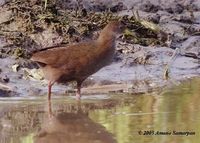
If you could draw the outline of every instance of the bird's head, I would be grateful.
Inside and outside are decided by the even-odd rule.
[[[123,34],[122,33],[125,29],[125,24],[120,21],[112,21],[108,23],[101,32],[99,37],[98,40],[98,41],[102,41],[100,42],[107,40],[116,39],[116,38],[119,34]]]
[[[116,35],[121,34],[125,29],[125,24],[120,21],[112,21],[110,22],[109,22],[103,30],[104,31],[110,32],[115,34]]]

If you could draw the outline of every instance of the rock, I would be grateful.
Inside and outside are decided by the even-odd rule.
[[[11,65],[13,66],[11,67],[13,71],[14,72],[18,72],[20,67],[19,64],[13,64],[15,65]]]
[[[171,20],[167,18],[165,19],[160,20],[160,23],[159,24],[162,30],[169,34],[179,36],[177,37],[181,37],[184,38],[185,36],[184,37],[183,32],[185,28],[184,28],[183,24],[182,24],[179,22],[175,21],[171,21]]]
[[[47,30],[46,30],[42,32],[35,34],[31,34],[30,36],[36,43],[42,47],[49,47],[57,45],[61,43],[63,39],[62,37],[58,35],[59,34],[54,32],[50,29],[49,29]]]
[[[181,47],[181,43],[187,39],[187,38],[182,37],[178,35],[171,35],[171,42],[169,46],[169,47],[173,49],[180,48]]]
[[[6,1],[7,0],[0,0],[0,6],[4,5]]]
[[[135,54],[131,54],[123,59],[124,65],[128,65],[128,67],[136,65],[155,65],[166,64],[168,62],[174,51],[174,50],[171,49],[166,47],[159,47],[161,48],[153,47],[142,47],[141,45],[140,49],[141,50],[134,53]]]
[[[200,10],[198,11],[189,11],[188,17],[192,17],[191,18],[197,26],[198,25],[200,24]]]
[[[0,83],[0,97],[6,97],[15,96],[16,94],[12,89],[11,87],[4,84]]]
[[[194,24],[192,25],[188,28],[184,31],[186,31],[188,35],[195,35],[193,36],[198,35],[200,35],[200,25],[198,24]],[[199,22],[200,22],[200,21],[199,20]]]
[[[93,10],[97,12],[102,12],[108,10],[107,6],[103,4],[95,4],[97,5],[93,5]]]
[[[124,10],[128,9],[127,8],[123,3],[124,2],[117,2],[119,3],[115,5],[110,8],[111,13],[112,12],[116,12]]]
[[[0,37],[0,49],[2,49],[4,47],[9,45],[9,44],[6,39],[5,37],[1,36]]]
[[[130,93],[143,94],[148,92],[152,92],[154,89],[154,87],[158,87],[156,88],[163,86],[160,84],[159,86],[158,83],[154,82],[150,79],[146,79],[144,80],[136,80],[132,81],[132,82],[134,86],[130,87],[129,86],[128,93]]]
[[[124,62],[126,62],[123,64],[130,66],[132,66],[138,64],[143,64],[141,65],[147,64],[150,62],[148,61],[149,59],[152,55],[152,53],[150,51],[142,50],[137,52],[133,54],[132,54],[128,57],[126,58]]]
[[[173,19],[174,20],[181,22],[181,23],[192,24],[194,23],[194,19],[190,16],[181,15]]]
[[[165,10],[170,13],[173,14],[179,14],[183,12],[184,10],[184,6],[180,4],[176,3],[178,4],[172,4],[167,8]]]
[[[7,91],[7,90],[0,89],[0,97],[10,97],[10,95],[11,91]]]
[[[0,78],[0,82],[4,83],[8,83],[10,80],[7,75],[2,76]]]
[[[183,41],[180,45],[179,43],[181,54],[186,56],[200,59],[200,36],[193,36],[191,38],[190,36],[187,40]]]
[[[193,10],[198,11],[200,10],[200,0],[193,0],[192,4],[191,2],[192,1],[188,0],[186,1],[191,1],[189,2],[187,3]]]
[[[124,55],[128,53],[134,53],[140,51],[142,46],[141,46],[137,44],[134,45],[127,43],[124,44],[120,42],[118,42],[117,47],[118,48],[116,48],[118,52],[123,54]]]
[[[197,59],[190,58],[188,57],[181,56],[177,57],[174,61],[173,60],[172,67],[180,70],[191,70],[191,69],[195,70],[199,68],[199,64]]]
[[[4,9],[0,9],[0,24],[10,21],[10,19],[12,15],[12,11],[10,10]]]
[[[41,92],[42,90],[34,87],[30,87],[27,91],[28,95],[31,96],[39,96],[37,95],[41,94]]]
[[[79,3],[75,0],[56,0],[56,4],[59,8],[64,9],[77,9],[79,5]]]
[[[12,0],[0,0],[0,6],[2,6],[7,3],[11,1]]]
[[[153,15],[149,15],[147,18],[147,20],[152,22],[156,24],[158,24],[160,20],[160,17],[162,17],[158,14],[151,14]]]
[[[147,12],[155,13],[162,8],[158,5],[155,5],[150,2],[151,1],[146,1],[145,3],[140,6],[140,10]]]

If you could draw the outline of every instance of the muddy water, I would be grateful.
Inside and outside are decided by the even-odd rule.
[[[51,106],[49,106],[44,97],[40,98],[36,97],[18,98],[0,98],[0,143],[72,143],[113,143],[117,142],[122,143],[153,143],[157,142],[161,143],[196,143],[200,141],[200,103],[199,105],[200,82],[199,78],[194,80],[188,81],[179,86],[163,91],[142,95],[103,95],[85,96],[81,102],[77,102],[73,97],[60,97],[58,96],[52,100]],[[178,135],[173,132],[173,131],[183,133]],[[51,114],[48,112],[52,110]]]

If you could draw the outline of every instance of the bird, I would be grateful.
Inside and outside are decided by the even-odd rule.
[[[77,113],[69,112],[62,112],[54,115],[50,118],[44,118],[43,122],[41,123],[41,127],[39,131],[34,135],[33,139],[34,143],[85,143],[117,143],[116,139],[114,139],[113,134],[107,131],[105,127],[104,127],[100,124],[95,122],[91,119],[88,117],[88,113],[83,112],[83,111],[79,109]]]
[[[51,100],[51,90],[54,83],[66,83],[72,81],[76,81],[77,85],[76,95],[77,99],[81,99],[81,86],[84,80],[105,66],[109,65],[112,61],[114,56],[115,50],[116,40],[119,35],[123,32],[125,26],[123,22],[115,20],[109,22],[103,29],[100,33],[98,38],[95,40],[91,40],[86,42],[80,42],[75,44],[63,45],[47,48],[42,49],[33,53],[30,59],[38,64],[42,70],[44,74],[44,78],[48,80],[48,100]]]

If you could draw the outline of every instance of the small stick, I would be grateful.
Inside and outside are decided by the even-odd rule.
[[[46,9],[48,0],[45,0],[45,11]]]
[[[0,83],[0,88],[2,88],[6,90],[10,90],[11,92],[12,89],[13,88],[9,86],[4,84]]]
[[[171,64],[172,66],[173,61],[176,59],[178,52],[179,49],[177,47],[173,53],[172,57],[171,57],[169,62],[168,63],[165,67],[164,74],[164,79],[168,79],[169,77],[169,69]]]

